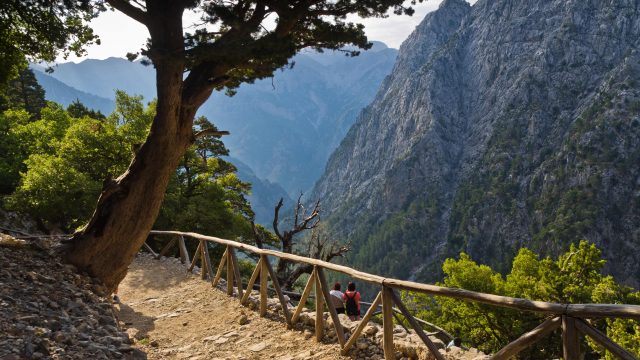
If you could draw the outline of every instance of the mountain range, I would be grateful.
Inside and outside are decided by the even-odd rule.
[[[384,80],[373,101],[363,110],[331,158],[310,197],[322,199],[330,230],[338,237],[352,242],[353,250],[346,261],[357,268],[389,276],[428,281],[440,279],[442,260],[465,251],[475,260],[505,272],[519,248],[525,246],[543,255],[555,255],[568,249],[568,244],[585,238],[600,247],[607,262],[605,269],[621,282],[638,287],[640,280],[640,6],[637,1],[562,0],[480,0],[472,6],[462,0],[445,0],[437,11],[429,14],[400,48],[393,70]]]
[[[292,59],[293,68],[280,70],[271,78],[240,86],[235,96],[229,97],[222,93],[214,93],[198,113],[207,116],[218,128],[232,132],[223,139],[242,179],[253,183],[253,193],[250,198],[259,223],[270,224],[273,217],[273,209],[280,197],[285,198],[285,206],[292,206],[290,197],[296,198],[300,193],[309,190],[322,172],[327,159],[352,124],[357,114],[373,97],[384,76],[391,71],[397,51],[375,41],[372,48],[355,57],[348,57],[341,51],[304,51]],[[45,89],[47,98],[66,105],[78,99],[86,105],[107,114],[114,108],[113,98],[116,88],[131,94],[139,94],[149,101],[155,96],[155,74],[152,67],[119,58],[110,58],[103,60],[88,59],[79,63],[65,63],[56,65],[52,74],[46,74],[40,65],[32,65],[38,80]]]

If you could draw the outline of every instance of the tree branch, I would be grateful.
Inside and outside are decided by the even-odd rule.
[[[283,238],[278,228],[279,216],[279,211],[280,209],[283,205],[283,198],[281,198],[276,206],[274,210],[273,228],[277,237],[282,240]]]
[[[251,223],[254,234],[254,237],[256,245],[259,248],[263,248],[263,238],[258,229],[254,221],[252,219]]]
[[[146,12],[141,9],[134,6],[129,2],[125,0],[107,0],[107,3],[116,9],[120,11],[126,15],[143,24],[147,26],[149,19]]]
[[[194,134],[194,139],[198,139],[203,137],[206,136],[211,136],[220,137],[226,135],[230,135],[230,131],[225,131],[210,129],[204,129]]]

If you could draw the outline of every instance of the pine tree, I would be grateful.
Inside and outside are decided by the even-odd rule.
[[[7,91],[8,102],[7,107],[17,109],[24,109],[35,119],[39,118],[41,109],[46,106],[45,94],[44,90],[37,81],[33,72],[30,68],[24,68],[20,73],[18,77],[10,82]]]

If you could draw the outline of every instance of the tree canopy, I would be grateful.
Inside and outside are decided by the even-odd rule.
[[[21,69],[26,65],[26,60],[33,61],[41,60],[51,62],[55,60],[58,55],[65,57],[72,53],[80,56],[84,54],[83,47],[88,44],[100,42],[87,23],[104,8],[101,4],[87,0],[64,0],[60,1],[42,0],[7,0],[0,3],[0,70],[0,86],[4,85],[10,79],[16,76]]]
[[[596,246],[582,240],[579,244],[572,244],[567,252],[559,256],[555,261],[549,257],[541,259],[530,250],[523,247],[513,261],[511,270],[505,277],[485,265],[476,264],[467,254],[461,253],[459,259],[447,259],[443,265],[444,279],[439,285],[519,298],[560,303],[614,303],[640,304],[640,292],[616,283],[611,276],[602,275],[602,270],[605,263],[601,256],[601,252]],[[544,321],[544,314],[529,313],[449,298],[433,297],[418,293],[406,293],[402,296],[417,309],[417,315],[441,326],[467,344],[488,352],[494,353],[526,332],[531,330]],[[640,325],[636,320],[622,319],[603,319],[592,322],[613,340],[635,354],[640,354]],[[561,336],[556,332],[519,355],[524,359],[543,359],[560,358],[562,354]],[[604,351],[600,346],[590,340],[583,348],[591,347],[590,356],[599,354],[607,359],[614,359],[613,355]]]
[[[220,90],[225,88],[231,91],[243,83],[271,76],[274,71],[287,65],[291,57],[303,48],[313,48],[319,51],[326,49],[340,49],[349,43],[364,49],[370,48],[362,25],[345,20],[348,14],[356,14],[362,17],[386,17],[390,8],[396,14],[412,14],[414,9],[403,5],[404,0],[330,1],[178,1],[150,0],[143,2],[131,2],[124,0],[107,0],[108,4],[148,27],[151,35],[148,46],[138,53],[130,54],[130,60],[139,55],[146,56],[155,64],[161,60],[167,59],[182,63],[185,71],[190,72],[185,81],[186,89],[182,100],[205,101],[212,89]],[[175,18],[167,12],[181,13],[192,10],[201,16],[199,21],[182,34],[171,34],[166,26],[169,17]],[[172,19],[176,26],[175,32],[182,29],[181,19]],[[344,51],[349,55],[358,55],[358,50]],[[423,1],[413,0],[411,4]]]
[[[209,97],[213,91],[226,89],[231,92],[241,84],[271,76],[274,71],[287,65],[291,57],[303,48],[338,49],[349,44],[365,49],[371,46],[368,42],[362,25],[347,20],[347,15],[355,14],[361,17],[384,17],[390,9],[397,14],[411,14],[413,9],[404,6],[404,0],[322,1],[295,0],[291,1],[273,0],[241,1],[153,0],[140,1],[106,0],[107,4],[144,25],[149,31],[148,45],[138,54],[131,54],[130,59],[143,54],[156,70],[157,110],[149,134],[126,171],[120,176],[105,183],[92,218],[65,246],[64,258],[77,267],[102,280],[112,290],[125,275],[127,267],[145,240],[159,212],[165,192],[175,170],[183,160],[183,156],[198,137],[193,127],[198,109]],[[184,11],[193,11],[200,15],[200,22],[185,29],[183,22]],[[347,51],[352,56],[358,51]]]
[[[66,110],[57,104],[50,102],[32,110],[19,96],[10,96],[9,109],[0,114],[0,128],[3,132],[0,148],[5,150],[0,156],[0,178],[6,206],[30,215],[44,226],[69,232],[85,223],[91,214],[92,208],[105,180],[112,178],[126,169],[137,148],[144,140],[155,114],[155,101],[144,107],[141,96],[130,96],[119,90],[116,94],[116,109],[109,117],[88,108],[78,101],[71,104]],[[233,165],[219,157],[229,154],[215,128],[205,117],[196,119],[196,131],[205,131],[185,154],[182,162],[173,175],[156,227],[163,229],[194,231],[223,237],[253,239],[251,224],[253,213],[245,197],[251,186],[238,179]],[[34,116],[33,111],[37,111],[38,117]]]

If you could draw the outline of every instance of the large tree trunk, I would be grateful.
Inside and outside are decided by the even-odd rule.
[[[182,98],[184,62],[170,57],[160,57],[153,62],[156,69],[157,92],[158,96],[157,113],[146,141],[135,155],[127,171],[117,179],[106,183],[98,201],[96,209],[89,223],[73,237],[63,249],[63,255],[66,260],[80,269],[101,280],[109,290],[114,290],[126,274],[127,268],[146,239],[154,223],[160,208],[168,182],[193,138],[192,128],[193,120],[197,107],[185,106]],[[181,17],[167,11],[175,18],[158,21],[155,44],[160,48],[182,48],[182,32]],[[153,26],[150,30],[154,36]]]

